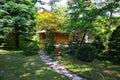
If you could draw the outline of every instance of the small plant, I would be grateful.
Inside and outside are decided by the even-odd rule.
[[[23,52],[24,50],[23,55],[29,56],[37,54],[36,53],[39,49],[39,47],[38,47],[36,42],[31,42],[27,45],[26,46],[25,48],[24,46]]]
[[[49,44],[45,47],[45,51],[49,54],[53,53],[51,52],[54,51],[55,47],[53,44]]]
[[[80,59],[80,60],[90,62],[88,61],[93,61],[96,57],[96,48],[93,46],[89,44],[88,46],[88,44],[84,44],[84,45],[76,50],[75,56]]]

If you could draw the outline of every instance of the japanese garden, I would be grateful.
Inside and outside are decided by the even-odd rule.
[[[0,0],[0,80],[120,80],[120,0]]]

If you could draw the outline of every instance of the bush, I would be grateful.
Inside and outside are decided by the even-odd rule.
[[[120,26],[118,26],[113,32],[109,40],[109,45],[108,43],[109,50],[107,55],[107,59],[108,58],[112,60],[118,60],[119,62],[120,58]]]
[[[0,39],[0,47],[4,41],[3,39]]]
[[[105,48],[102,41],[100,36],[96,36],[94,41],[93,42],[93,47],[94,45],[97,50],[99,54],[100,53],[105,49],[103,48]]]
[[[52,31],[48,30],[46,34],[47,38],[46,44],[47,43],[45,46],[45,49],[46,53],[51,54],[54,50],[55,48],[54,43],[55,45],[54,33]]]
[[[88,61],[86,62],[93,61],[96,57],[96,48],[93,46],[89,44],[88,46],[88,44],[84,44],[82,47],[77,49],[75,54],[77,58],[78,58],[83,61]]]
[[[25,46],[23,50],[25,52],[23,54],[28,56],[35,55],[39,49],[39,47],[38,47],[36,42],[30,42],[27,46],[26,44],[26,48]]]
[[[50,44],[46,45],[45,49],[46,53],[51,54],[52,52],[53,50],[54,52],[55,46],[53,44]]]

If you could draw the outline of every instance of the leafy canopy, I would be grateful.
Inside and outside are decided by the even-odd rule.
[[[16,32],[15,30],[16,33],[23,34],[28,33],[30,29],[34,25],[34,21],[33,21],[35,17],[34,15],[35,9],[33,7],[33,2],[32,4],[31,0],[23,0],[25,1],[17,0],[11,0],[13,1],[9,0],[5,0],[0,2],[2,6],[2,8],[0,8],[0,20],[1,24],[0,25],[0,29],[4,32],[7,27],[9,33],[9,30],[13,30],[11,31],[14,32],[15,28],[18,28]]]

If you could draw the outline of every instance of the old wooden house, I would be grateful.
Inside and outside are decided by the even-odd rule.
[[[69,42],[69,35],[65,33],[57,31],[52,31],[53,35],[54,33],[54,38],[53,38],[56,44],[68,44]],[[42,44],[46,44],[47,42],[47,33],[46,35],[47,31],[48,30],[42,30],[37,32],[39,35],[39,42]]]

